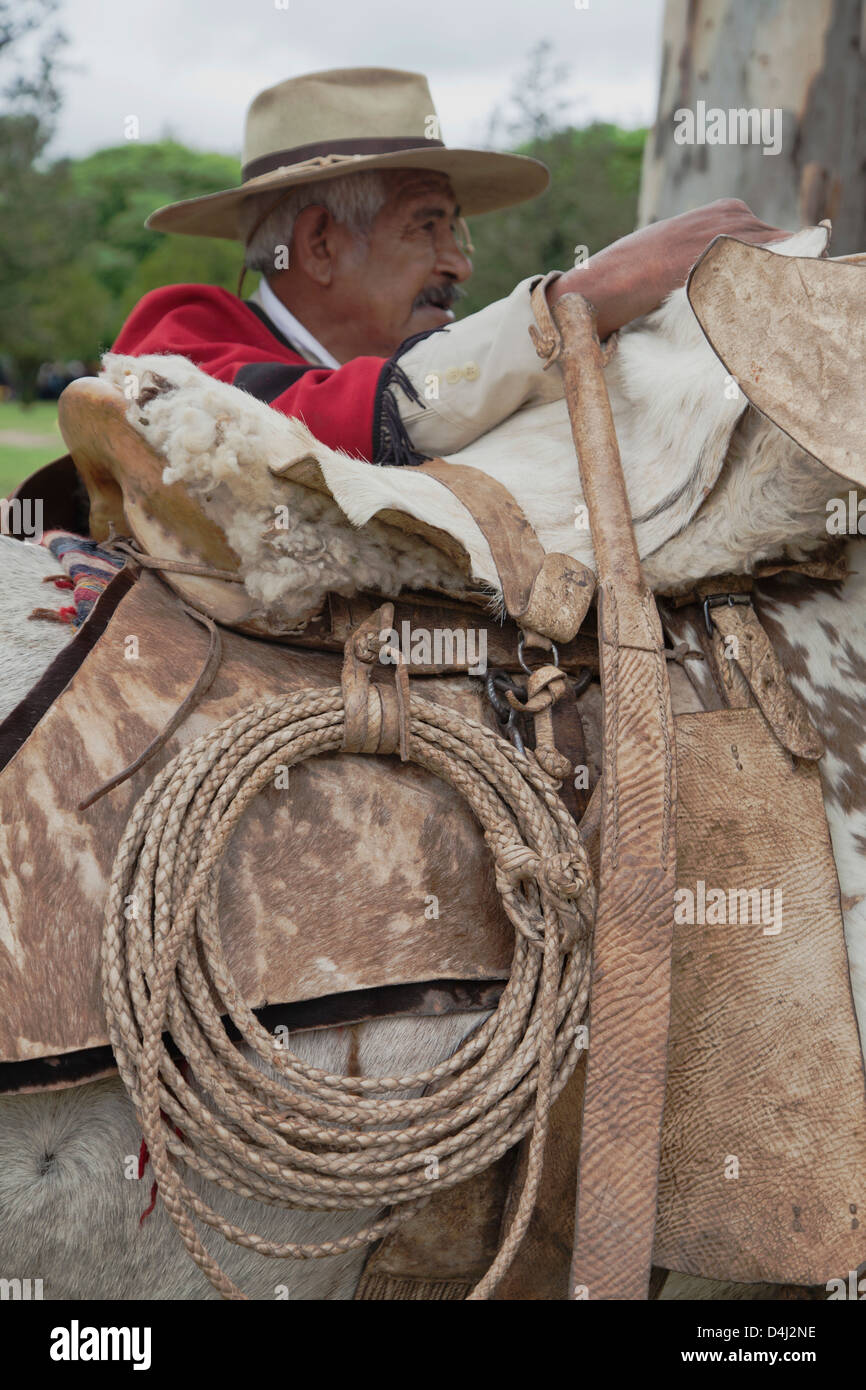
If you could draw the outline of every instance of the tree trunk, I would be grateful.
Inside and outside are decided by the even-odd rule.
[[[645,147],[639,214],[641,226],[728,195],[742,198],[766,221],[792,231],[830,217],[833,223],[832,255],[866,250],[866,0],[666,0],[661,77],[656,123]],[[781,145],[778,153],[765,153],[762,143],[731,142],[746,129],[757,135],[757,125],[746,126],[746,110],[765,111],[766,133],[758,138],[769,146],[774,112]],[[727,115],[740,110],[739,121]]]

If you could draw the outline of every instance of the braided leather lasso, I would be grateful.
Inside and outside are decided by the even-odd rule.
[[[481,822],[494,855],[505,910],[517,930],[512,970],[497,1010],[448,1059],[413,1075],[370,1078],[326,1074],[276,1045],[242,999],[223,956],[217,917],[220,865],[233,830],[253,797],[274,779],[276,769],[341,749],[344,732],[343,690],[307,690],[257,705],[196,740],[163,769],[134,808],[117,853],[107,906],[102,985],[111,1038],[122,1077],[136,1107],[163,1201],[189,1252],[225,1298],[244,1297],[203,1246],[193,1217],[235,1242],[269,1256],[306,1258],[338,1253],[378,1240],[436,1192],[472,1177],[532,1131],[525,1185],[501,1250],[471,1297],[487,1297],[505,1272],[528,1225],[538,1187],[550,1107],[572,1074],[582,1047],[578,1030],[586,1005],[594,888],[578,830],[543,771],[484,726],[412,694],[409,758],[460,790]],[[335,1211],[392,1208],[389,1214],[341,1240],[316,1244],[269,1243],[232,1225],[186,1184],[184,1164],[227,1190],[291,1208]],[[277,1078],[261,1073],[230,1041],[221,1018],[226,1015]],[[176,1063],[162,1041],[168,1031],[189,1067]]]

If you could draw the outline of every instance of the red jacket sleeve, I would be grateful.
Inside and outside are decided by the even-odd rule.
[[[212,377],[242,388],[282,413],[302,420],[316,437],[330,447],[373,462],[417,462],[419,457],[400,457],[401,448],[406,453],[407,439],[398,440],[399,418],[388,397],[396,365],[385,358],[361,356],[337,369],[312,367],[283,340],[276,336],[241,299],[217,287],[185,284],[166,287],[148,293],[132,311],[114,345],[113,351],[134,356],[159,353],[180,354]]]

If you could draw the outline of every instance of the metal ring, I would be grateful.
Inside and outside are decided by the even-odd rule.
[[[532,668],[527,665],[524,659],[525,639],[525,634],[521,631],[518,638],[518,643],[517,650],[518,660],[522,668],[528,675],[532,675]],[[550,642],[553,659],[553,665],[559,667],[559,654],[556,644],[549,638]]]
[[[573,690],[573,695],[576,700],[589,686],[592,682],[594,672],[592,668],[587,667],[582,669],[579,675],[575,678]]]

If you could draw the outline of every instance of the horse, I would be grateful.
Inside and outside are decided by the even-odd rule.
[[[676,291],[658,312],[624,330],[607,378],[646,578],[657,591],[675,589],[711,573],[749,572],[763,558],[806,558],[827,541],[827,505],[839,492],[841,481],[731,391],[723,369],[707,348],[683,291]],[[218,1296],[187,1256],[160,1204],[148,1213],[146,1171],[134,1109],[118,1077],[104,1077],[82,1085],[0,1098],[0,1266],[8,1272],[41,1279],[51,1299],[198,1299]],[[866,814],[866,770],[856,709],[866,671],[863,542],[848,541],[849,575],[843,582],[785,587],[772,580],[755,582],[755,604],[791,680],[828,747],[820,773],[841,889],[853,991],[862,1036],[866,1036],[866,859],[862,851]],[[576,523],[581,500],[563,405],[556,402],[515,416],[454,457],[502,480],[524,507],[546,549],[559,549],[591,562],[589,540]],[[410,1073],[448,1056],[485,1015],[472,1012],[436,1017],[384,1018],[345,1027],[293,1032],[287,1045],[305,1061],[330,1072],[369,1075]],[[0,718],[6,718],[72,636],[68,625],[28,621],[32,610],[49,602],[45,582],[57,564],[43,548],[0,536],[0,566],[7,598],[0,620]],[[265,1260],[233,1244],[220,1255],[227,1273],[254,1298],[352,1299],[363,1268],[364,1250],[310,1261]],[[278,1209],[231,1194],[221,1200],[226,1217],[272,1241],[335,1240],[360,1228],[364,1213],[320,1213]],[[768,1296],[761,1287],[718,1285],[669,1274],[661,1298]],[[820,254],[827,239],[815,228],[780,249],[790,254]],[[448,588],[455,574],[427,553],[423,581]],[[385,594],[397,586],[393,556],[385,556],[374,579]],[[672,488],[664,469],[669,459],[685,460],[680,481]],[[106,375],[120,381],[130,363],[107,361]],[[524,459],[531,444],[534,482],[526,486]],[[160,365],[170,375],[175,358]]]

